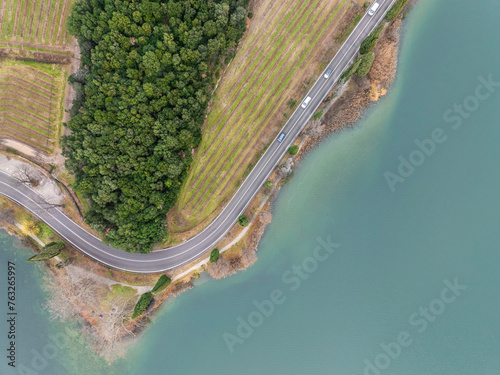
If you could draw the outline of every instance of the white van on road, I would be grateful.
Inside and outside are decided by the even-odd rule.
[[[306,108],[312,99],[309,95],[303,102],[301,106],[302,108]]]
[[[378,2],[374,2],[370,8],[369,9],[368,14],[371,16],[373,16],[378,9],[380,5]]]

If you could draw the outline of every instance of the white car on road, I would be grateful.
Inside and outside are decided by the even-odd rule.
[[[373,16],[379,7],[381,5],[377,2],[375,2],[370,8],[368,12],[369,15],[372,16]]]

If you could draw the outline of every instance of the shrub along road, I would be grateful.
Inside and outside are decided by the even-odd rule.
[[[0,194],[23,206],[43,221],[79,250],[98,261],[114,268],[139,273],[154,273],[174,269],[193,260],[202,254],[213,249],[214,245],[229,231],[253,198],[324,99],[332,89],[342,73],[357,54],[361,43],[380,22],[395,0],[378,0],[380,7],[375,15],[370,16],[366,13],[335,56],[325,69],[333,68],[333,72],[327,80],[321,75],[306,96],[312,97],[306,109],[299,105],[279,134],[285,133],[285,137],[280,143],[275,139],[227,205],[211,224],[200,233],[183,243],[172,247],[154,251],[148,254],[128,253],[105,245],[97,238],[76,224],[59,209],[43,203],[43,199],[28,187],[4,172],[0,172]]]

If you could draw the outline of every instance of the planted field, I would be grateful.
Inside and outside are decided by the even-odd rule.
[[[64,90],[65,73],[60,66],[33,62],[22,62],[10,60],[5,60],[0,63],[0,136],[20,141],[40,151],[47,153],[52,152],[56,146],[58,141],[63,111],[62,104],[62,98]]]
[[[348,13],[352,16],[352,2],[348,0],[286,0],[277,2],[263,2],[255,12],[252,23],[232,63],[218,89],[204,128],[203,139],[182,189],[178,204],[170,216],[169,227],[172,232],[187,230],[201,223],[228,201],[266,146],[274,137],[296,106],[289,103],[291,99],[299,101],[339,46],[336,37],[347,21],[344,16]]]
[[[1,0],[0,17],[0,41],[31,43],[50,45],[65,45],[69,36],[66,30],[66,20],[73,0]]]

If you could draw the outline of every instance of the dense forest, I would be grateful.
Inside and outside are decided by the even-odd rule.
[[[80,45],[82,69],[70,78],[78,93],[71,112],[73,116],[67,124],[72,133],[63,138],[67,168],[75,174],[75,189],[90,200],[91,206],[86,215],[87,222],[96,229],[104,233],[106,242],[130,252],[150,252],[155,244],[166,237],[165,214],[175,204],[179,190],[192,160],[191,151],[201,141],[201,128],[222,60],[232,53],[245,30],[248,0],[171,0],[163,2],[152,0],[77,0],[73,6],[68,23],[68,30],[77,37]]]

